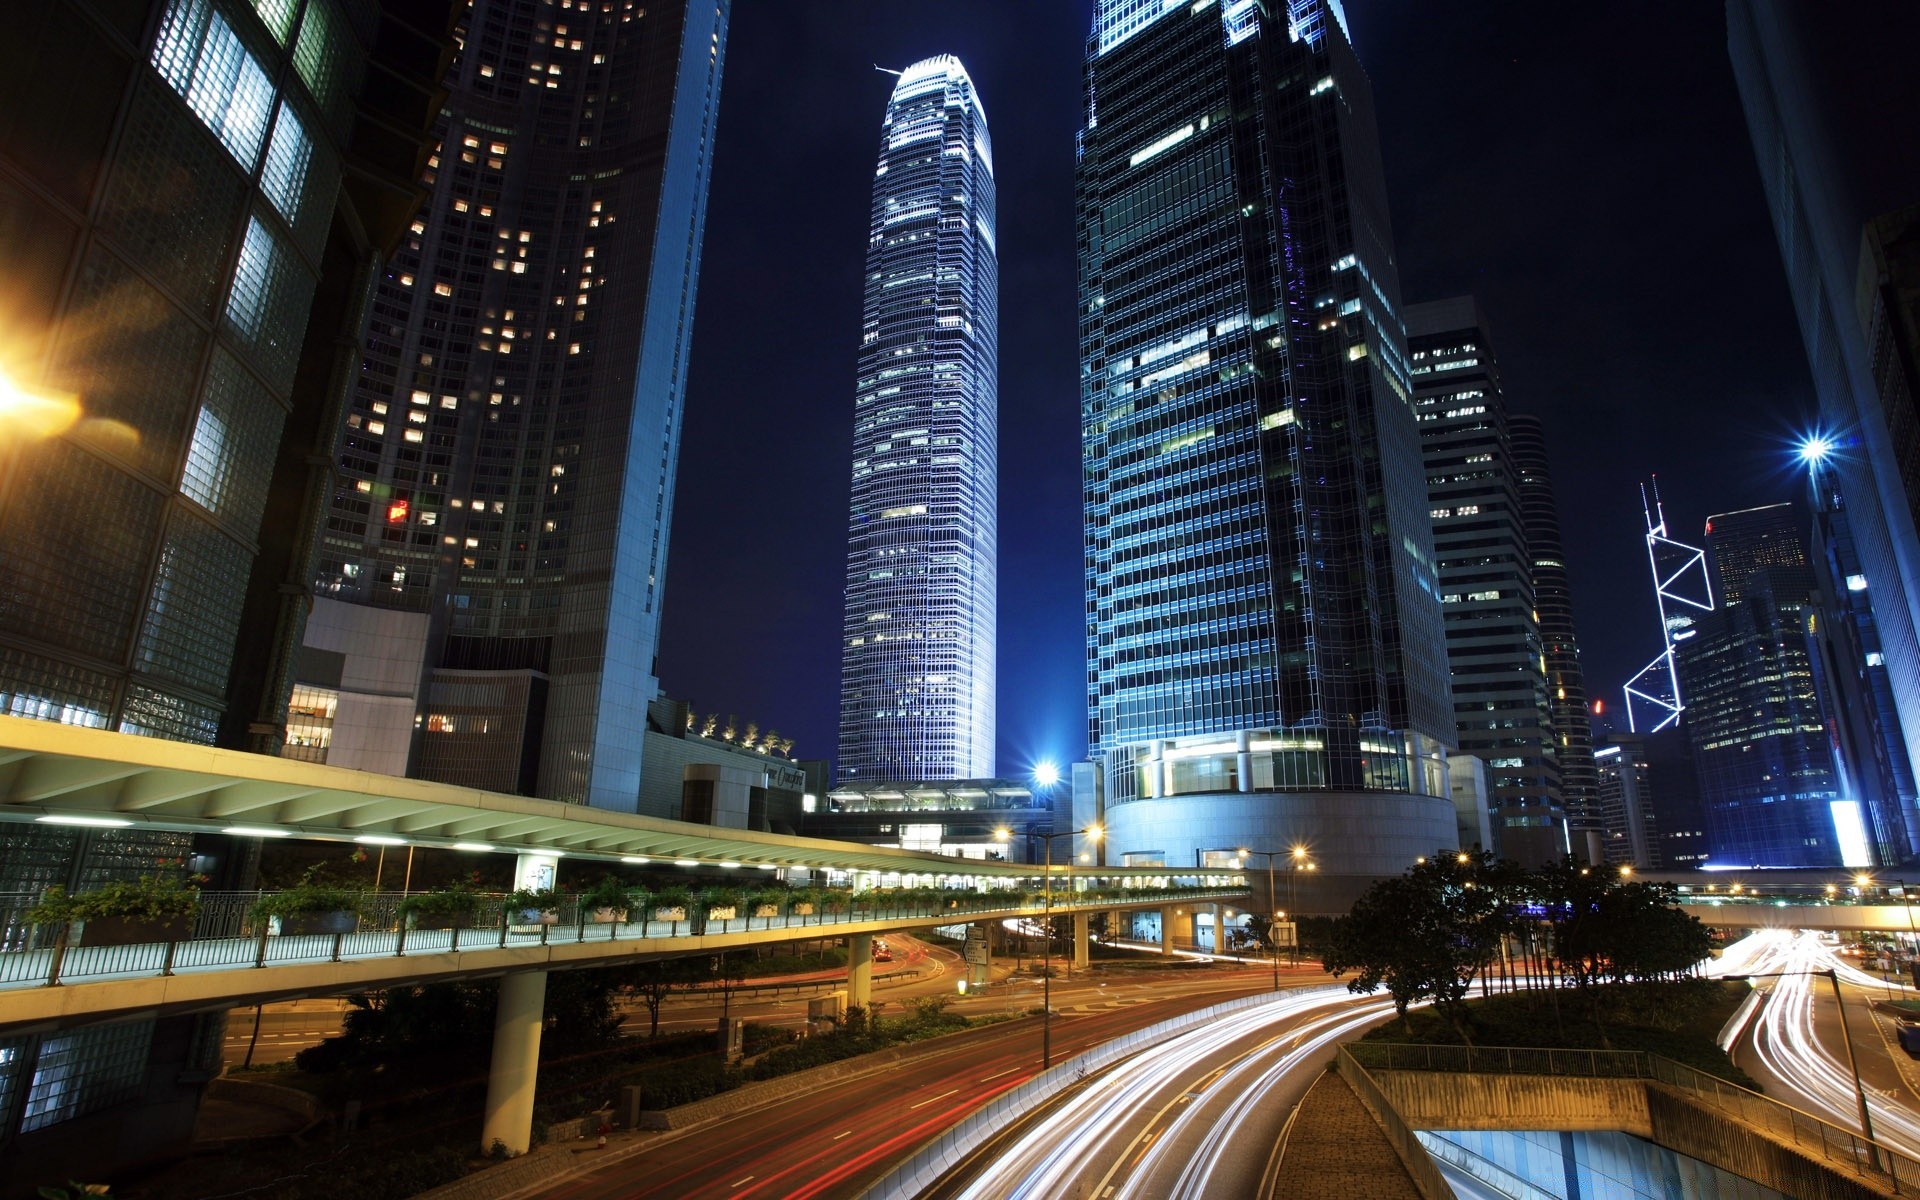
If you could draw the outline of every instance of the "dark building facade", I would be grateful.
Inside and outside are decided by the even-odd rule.
[[[1603,827],[1588,702],[1575,625],[1571,591],[1544,428],[1539,416],[1516,413],[1508,417],[1509,440],[1516,474],[1516,487],[1528,548],[1536,616],[1544,659],[1551,727],[1560,771],[1561,800],[1568,820],[1570,845],[1576,854],[1591,856],[1591,835]]]
[[[450,3],[303,0],[250,4],[195,0],[113,4],[52,0],[11,11],[7,28],[16,63],[0,91],[0,369],[54,417],[36,438],[8,426],[0,443],[0,713],[268,753],[282,741],[291,669],[308,598],[301,584],[322,511],[318,456],[330,444],[352,372],[337,347],[360,336],[378,268],[410,220],[455,18]],[[185,1149],[204,1082],[219,1070],[222,1017],[122,1021],[53,1033],[0,1030],[0,1174],[13,1186],[89,1177]],[[157,872],[204,871],[218,888],[247,884],[257,844],[238,838],[11,824],[0,842],[0,891],[34,894],[53,883],[77,890]]]
[[[638,807],[647,706],[657,693],[654,665],[687,362],[729,4],[719,3],[555,5],[537,0],[479,0],[470,7],[424,178],[431,196],[381,280],[336,453],[337,481],[313,579],[324,606],[301,665],[303,706],[316,730],[302,757],[628,811]],[[379,741],[380,714],[400,713],[411,742]]]
[[[1858,577],[1864,580],[1909,766],[1920,759],[1920,590],[1911,582],[1920,578],[1920,417],[1915,408],[1920,322],[1920,256],[1913,205],[1920,202],[1920,158],[1889,142],[1886,131],[1912,128],[1920,119],[1920,73],[1913,70],[1911,48],[1920,38],[1920,8],[1887,0],[1854,6],[1843,20],[1823,8],[1778,0],[1727,0],[1729,52],[1818,400],[1822,435],[1831,441],[1829,492],[1844,499]]]
[[[1713,515],[1706,526],[1717,608],[1698,617],[1693,634],[1674,648],[1687,702],[1686,724],[1694,750],[1712,860],[1716,865],[1817,866],[1864,865],[1858,805],[1846,790],[1821,695],[1814,630],[1820,618],[1804,543],[1793,505],[1783,504]]]
[[[1461,750],[1487,763],[1491,825],[1498,855],[1531,866],[1560,860],[1568,851],[1567,821],[1561,802],[1561,782],[1526,535],[1505,401],[1487,324],[1472,296],[1408,305],[1406,315],[1414,401],[1421,437],[1450,668],[1452,702]]]
[[[1630,866],[1640,869],[1664,869],[1666,864],[1660,833],[1651,766],[1646,750],[1647,735],[1636,733],[1612,734],[1594,751],[1605,863]]]
[[[1370,86],[1332,3],[1187,5],[1101,0],[1089,42],[1078,179],[1090,746],[1105,776],[1106,856],[1113,863],[1230,861],[1235,850],[1311,845],[1321,862],[1316,884],[1331,895],[1341,880],[1391,872],[1457,837],[1444,757],[1453,737],[1441,617]]]

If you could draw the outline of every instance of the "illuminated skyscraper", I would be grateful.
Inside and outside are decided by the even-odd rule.
[[[874,180],[858,373],[844,629],[838,771],[841,782],[983,778],[994,775],[997,516],[997,273],[993,163],[984,110],[963,64],[949,55],[914,63],[900,74],[887,106]]]
[[[1392,873],[1457,838],[1444,754],[1454,735],[1432,541],[1370,87],[1329,0],[1200,4],[1101,0],[1087,51],[1085,120],[1078,168],[1090,743],[1104,770],[1109,862],[1182,866],[1233,859],[1236,849],[1311,848],[1329,907],[1339,879]]]
[[[638,803],[647,707],[658,691],[654,671],[686,371],[729,7],[727,0],[557,6],[547,0],[476,0],[469,8],[425,180],[432,194],[379,289],[337,451],[338,481],[314,578],[318,599],[296,696],[295,754],[330,762],[633,812]]]
[[[1423,448],[1460,749],[1487,762],[1495,849],[1503,857],[1531,866],[1560,860],[1568,851],[1567,828],[1528,547],[1504,394],[1485,319],[1471,295],[1407,306],[1406,313],[1415,402]]]

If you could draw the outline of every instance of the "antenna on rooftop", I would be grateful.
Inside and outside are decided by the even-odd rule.
[[[902,75],[904,71],[885,68],[880,66],[876,63],[873,68],[878,72],[888,74],[897,77]]]

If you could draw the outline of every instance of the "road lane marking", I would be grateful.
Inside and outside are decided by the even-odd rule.
[[[959,1089],[955,1088],[939,1095],[909,1106],[909,1110],[917,1109],[926,1105],[953,1095],[957,1093]]]
[[[731,1184],[729,1188],[736,1189],[744,1184],[752,1180],[757,1176],[750,1175]]]
[[[853,1130],[848,1130],[834,1136],[833,1140],[840,1140],[850,1136]]]
[[[978,1082],[987,1082],[1018,1070],[1018,1067],[1013,1067],[982,1078]]]

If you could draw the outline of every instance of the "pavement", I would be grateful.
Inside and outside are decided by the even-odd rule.
[[[1318,1200],[1421,1200],[1419,1192],[1388,1137],[1339,1073],[1329,1070],[1318,1079],[1300,1104],[1285,1137],[1285,1147],[1270,1195],[1277,1197],[1310,1196]]]

